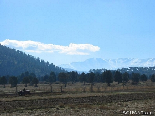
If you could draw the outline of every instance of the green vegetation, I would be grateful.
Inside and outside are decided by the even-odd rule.
[[[18,80],[17,77],[13,76],[12,75],[9,79],[9,84],[11,84],[11,87],[16,87],[17,85]]]
[[[155,75],[154,73],[151,77],[151,81],[154,82],[155,82]]]
[[[35,84],[35,87],[39,87],[36,85],[40,82],[39,81],[36,77],[32,79],[32,84]]]
[[[105,78],[105,81],[108,85],[109,86],[111,85],[109,84],[113,82],[112,72],[109,70],[105,70],[107,71],[103,72],[103,78]]]
[[[24,77],[23,80],[24,85],[25,83],[25,87],[27,87],[27,84],[30,83],[29,77]]]
[[[114,75],[114,81],[117,82],[118,82],[118,84],[122,82],[122,77],[121,79],[122,75],[119,71],[116,71]]]
[[[59,73],[58,77],[60,82],[63,82],[65,85],[66,88],[67,80],[67,74],[63,72],[61,73]]]
[[[140,74],[138,73],[132,73],[132,82],[133,84],[137,84],[138,83],[140,78]]]
[[[7,84],[7,80],[5,76],[1,76],[3,77],[0,77],[0,84],[4,85],[3,87],[5,88],[5,84]]]

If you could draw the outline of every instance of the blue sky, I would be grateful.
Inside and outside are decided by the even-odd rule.
[[[154,46],[155,42],[155,0],[75,0],[8,0],[0,0],[0,43],[7,46],[24,51],[25,52],[55,64],[58,65],[73,62],[79,61],[83,61],[89,58],[101,58],[105,59],[126,58],[155,58]]]

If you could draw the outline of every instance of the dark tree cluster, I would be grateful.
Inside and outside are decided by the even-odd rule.
[[[155,75],[154,73],[151,77],[151,81],[154,82],[155,82]]]
[[[7,78],[5,76],[1,76],[3,77],[0,77],[0,84],[2,84],[5,89],[5,84],[7,84]]]
[[[5,87],[5,85],[9,83],[10,85],[11,83],[11,87],[16,87],[16,86],[18,82],[18,78],[14,76],[12,76],[6,75],[8,76],[4,76],[0,77],[0,84],[3,85],[4,89]]]
[[[25,84],[25,87],[27,87],[27,83],[28,84],[32,86],[33,85],[37,86],[37,85],[39,82],[39,80],[34,73],[25,72],[25,73],[20,74],[22,75],[16,76],[8,76],[10,75],[0,77],[0,84],[4,86],[5,89],[5,84],[11,84],[11,87],[16,87],[17,85],[17,84],[21,83]]]
[[[66,72],[59,73],[58,78],[59,81],[64,83],[66,87],[67,82],[73,82],[71,83],[79,82],[83,82],[85,86],[86,81],[88,83],[95,83],[93,82],[98,83],[96,82],[103,83],[107,83],[108,86],[110,86],[114,81],[118,83],[118,84],[121,83],[124,85],[122,86],[126,85],[126,84],[130,79],[132,82],[132,84],[138,84],[140,80],[141,81],[144,82],[148,80],[148,76],[144,74],[134,73],[130,74],[126,72],[122,73],[121,72],[117,70],[118,71],[111,70],[113,71],[109,70],[105,70],[104,72],[97,72],[93,73],[95,72],[84,73],[84,72],[80,74],[76,73],[78,72],[73,72],[75,71],[64,73]],[[151,81],[154,82],[155,82],[155,74],[151,75]]]
[[[64,73],[66,72],[59,73],[58,77],[59,81],[65,84],[66,87],[67,82],[73,82],[71,83],[79,82],[83,82],[85,86],[86,81],[88,83],[94,84],[92,83],[96,82],[107,83],[107,84],[109,87],[111,82],[112,84],[114,80],[119,83],[125,82],[123,83],[125,83],[129,80],[129,76],[128,73],[122,74],[120,72],[116,72],[108,70],[103,71],[105,72],[100,73],[96,72],[97,73],[92,72],[86,73],[82,72],[84,73],[78,74],[77,72],[73,72],[75,71]]]
[[[41,81],[45,82],[49,82],[49,84],[53,84],[51,83],[56,82],[56,75],[52,70],[49,75],[47,73],[46,75],[42,77]]]
[[[38,86],[36,85],[40,82],[39,81],[35,74],[33,73],[29,73],[28,71],[24,73],[23,73],[19,76],[18,77],[19,82],[21,82],[26,85],[24,86],[27,87],[28,82],[30,86],[34,85],[34,83],[36,88]]]
[[[9,77],[9,84],[11,84],[11,87],[16,87],[18,82],[18,78],[14,76],[10,76],[12,77]]]

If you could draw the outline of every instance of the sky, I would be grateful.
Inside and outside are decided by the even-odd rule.
[[[3,45],[23,51],[28,54],[38,57],[56,65],[65,64],[75,62],[83,61],[89,58],[118,59],[116,58],[155,58],[154,46],[155,46],[155,0],[0,0],[0,43]]]

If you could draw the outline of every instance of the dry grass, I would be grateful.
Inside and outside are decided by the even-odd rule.
[[[42,99],[58,98],[75,97],[80,97],[95,96],[99,96],[113,94],[118,94],[136,92],[151,92],[149,91],[155,92],[155,83],[153,83],[149,81],[148,81],[145,83],[142,82],[137,85],[134,85],[134,86],[129,83],[123,88],[122,84],[118,84],[115,82],[111,84],[111,87],[107,87],[107,84],[105,83],[95,83],[93,86],[93,92],[90,91],[90,84],[88,83],[85,84],[87,85],[83,85],[83,83],[73,83],[75,84],[69,83],[67,85],[65,88],[63,84],[52,84],[52,89],[53,93],[45,94],[40,93],[42,94],[28,96],[8,97],[9,96],[2,97],[2,99],[0,101],[4,101],[19,100],[25,100]],[[20,90],[21,90],[24,88],[28,89],[32,92],[30,93],[50,92],[51,90],[51,86],[48,84],[38,84],[38,87],[28,86],[29,87],[24,87],[24,84],[19,84],[17,89]],[[16,90],[16,88],[10,88],[10,86],[8,83],[4,89],[2,85],[0,87],[0,94],[7,94],[12,93],[14,94]],[[63,89],[63,93],[60,93],[60,89],[61,85]],[[1,98],[1,95],[0,96]]]
[[[105,83],[94,83],[93,88],[93,92],[101,92],[118,91],[124,91],[122,90],[126,91],[131,90],[137,91],[142,90],[140,91],[144,90],[148,90],[152,88],[152,89],[154,88],[155,90],[155,83],[150,82],[150,80],[146,81],[148,82],[141,82],[137,85],[131,85],[131,82],[127,83],[125,87],[124,85],[124,89],[121,83],[119,84],[118,84],[115,82],[111,84],[111,87],[107,87],[107,84]],[[85,84],[87,85],[83,85],[83,83],[76,83],[72,84],[70,81],[67,85],[67,87],[63,87],[65,86],[62,84],[52,84],[52,91],[55,92],[60,92],[61,85],[64,92],[68,92],[77,93],[80,92],[84,92],[85,89],[85,92],[90,92],[90,84],[88,83]],[[51,90],[51,86],[48,84],[38,84],[38,87],[28,86],[29,87],[24,87],[24,84],[18,84],[17,90],[20,91],[18,90],[23,90],[24,88],[29,89],[32,93],[45,92],[50,92]],[[14,86],[14,88],[10,88],[10,84],[7,84],[5,89],[1,84],[0,88],[0,94],[9,93],[15,93],[16,89]]]

